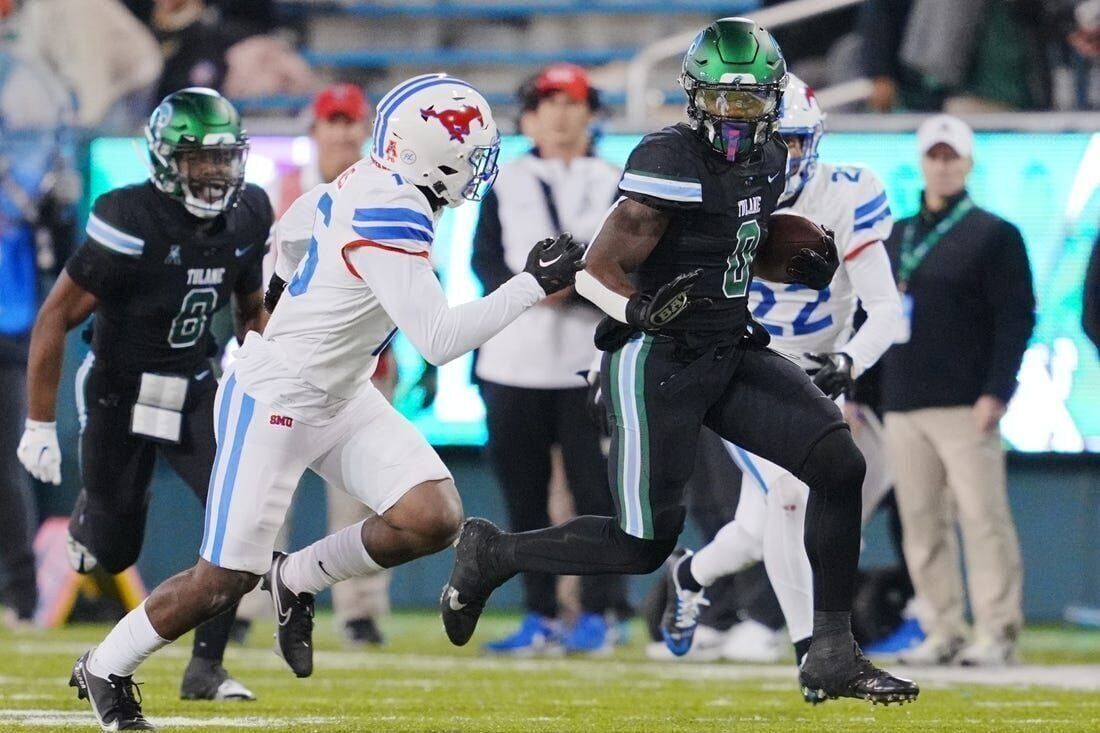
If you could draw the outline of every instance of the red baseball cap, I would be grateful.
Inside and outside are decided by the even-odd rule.
[[[337,116],[343,116],[353,121],[358,121],[367,117],[370,112],[370,106],[364,94],[358,86],[348,83],[340,83],[327,86],[315,96],[312,106],[314,118],[329,120]]]
[[[581,102],[588,101],[591,87],[588,74],[582,67],[568,63],[560,63],[546,67],[539,72],[534,85],[536,93],[541,97],[559,91],[564,92],[576,101]]]

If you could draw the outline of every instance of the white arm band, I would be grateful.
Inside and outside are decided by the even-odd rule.
[[[581,270],[576,274],[575,285],[577,292],[611,317],[623,323],[627,323],[626,310],[628,298],[611,290],[586,270]]]

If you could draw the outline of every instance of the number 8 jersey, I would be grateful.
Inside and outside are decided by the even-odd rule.
[[[829,288],[819,292],[798,284],[781,284],[757,278],[750,285],[749,304],[752,317],[769,331],[773,348],[789,355],[805,367],[817,366],[803,359],[803,354],[842,351],[852,357],[857,375],[874,363],[892,342],[893,332],[877,333],[878,325],[870,319],[849,342],[857,300],[862,299],[870,314],[869,303],[898,300],[896,290],[882,242],[890,236],[893,221],[885,192],[879,180],[871,170],[860,166],[835,166],[819,162],[814,173],[795,197],[781,205],[777,212],[792,211],[834,231],[841,264]],[[893,319],[883,319],[883,327],[896,325]]]
[[[64,268],[74,282],[97,297],[91,341],[97,368],[133,374],[147,372],[191,376],[208,368],[208,358],[216,352],[210,318],[229,303],[231,296],[255,293],[262,287],[262,261],[274,218],[268,197],[260,187],[249,184],[242,189],[236,206],[212,220],[201,220],[188,213],[182,204],[146,182],[109,191],[97,199],[87,222],[87,240],[71,257]]]

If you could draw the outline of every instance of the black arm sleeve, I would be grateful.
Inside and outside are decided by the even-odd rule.
[[[993,395],[1007,403],[1016,389],[1017,376],[1027,344],[1036,323],[1035,312],[1036,304],[1027,252],[1020,231],[1006,221],[998,230],[991,244],[999,255],[992,258],[985,272],[985,291],[993,310],[993,339],[990,367],[982,393]]]
[[[505,260],[499,211],[499,200],[494,192],[490,191],[482,202],[474,235],[472,260],[471,264],[473,271],[482,284],[484,292],[487,294],[495,290],[514,275],[507,265]]]
[[[857,25],[857,30],[861,41],[863,73],[871,77],[885,76],[897,79],[899,71],[898,57],[906,22],[911,6],[911,0],[869,0],[860,7]]]
[[[1100,352],[1100,235],[1094,244],[1088,266],[1084,284],[1083,301],[1083,313],[1082,324],[1084,332]]]

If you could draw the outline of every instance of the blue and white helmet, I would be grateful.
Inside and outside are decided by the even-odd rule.
[[[374,128],[371,158],[376,164],[401,176],[410,183],[428,188],[452,208],[467,200],[478,201],[487,193],[496,178],[500,136],[489,106],[484,97],[468,83],[442,73],[414,77],[394,87],[378,104]]]
[[[789,74],[783,95],[779,125],[779,133],[785,139],[793,137],[800,138],[802,145],[802,155],[798,157],[788,156],[786,172],[786,187],[780,199],[781,203],[798,194],[813,175],[818,158],[818,145],[825,129],[825,115],[817,101],[812,89],[793,74]]]

